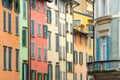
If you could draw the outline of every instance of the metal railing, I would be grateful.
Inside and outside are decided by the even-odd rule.
[[[105,61],[99,61],[91,62],[87,63],[88,72],[89,71],[95,71],[95,70],[99,71],[100,69],[100,71],[105,70],[118,70],[120,67],[120,60],[107,60]]]

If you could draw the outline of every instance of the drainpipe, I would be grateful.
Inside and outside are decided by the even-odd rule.
[[[93,25],[93,59],[95,62],[95,25]],[[94,22],[94,6],[95,0],[93,0],[93,24]]]
[[[31,49],[31,43],[30,45],[31,39],[30,34],[31,30],[30,32],[31,28],[30,30],[31,23],[30,25],[31,17],[31,11],[30,4],[30,0],[28,0],[28,80],[31,80],[30,75],[31,71],[30,73],[31,67],[31,51],[30,53]]]

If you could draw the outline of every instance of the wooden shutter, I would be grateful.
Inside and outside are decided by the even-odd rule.
[[[34,37],[34,20],[31,20],[31,36]]]
[[[35,43],[33,42],[31,42],[31,58],[35,58],[35,52],[34,54],[35,50],[34,52],[35,48]]]
[[[26,30],[24,28],[22,31],[22,46],[25,47],[26,45]]]
[[[66,60],[66,47],[63,47],[63,59]]]
[[[79,54],[79,64],[82,65],[83,65],[83,53],[81,51]]]
[[[59,29],[58,30],[60,36],[61,34],[61,25],[63,24],[59,23]]]
[[[3,30],[6,31],[6,11],[3,12],[4,19],[3,17],[4,21],[4,25],[2,26],[4,26]]]
[[[11,33],[11,13],[8,13],[8,32]]]

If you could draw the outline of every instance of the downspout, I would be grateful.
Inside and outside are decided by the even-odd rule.
[[[93,25],[93,59],[95,62],[95,25]],[[94,22],[94,4],[95,0],[93,0],[93,24]]]
[[[30,28],[31,24],[30,26],[31,16],[31,11],[30,4],[30,0],[28,0],[28,80],[31,80],[30,76],[31,70],[31,56],[30,58],[31,54],[31,51],[30,53],[31,49],[31,43],[30,45],[31,39],[30,34],[31,30],[30,32],[31,29]]]

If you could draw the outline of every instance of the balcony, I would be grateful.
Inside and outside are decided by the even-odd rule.
[[[44,0],[50,3],[54,1],[52,0]]]
[[[2,0],[2,5],[6,8],[10,9],[11,11],[12,7],[13,0]]]
[[[88,70],[88,74],[93,74],[93,75],[97,73],[105,73],[109,72],[107,73],[112,72],[116,72],[120,70],[120,60],[108,60],[104,61],[100,61],[92,62],[87,63]]]

